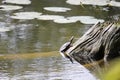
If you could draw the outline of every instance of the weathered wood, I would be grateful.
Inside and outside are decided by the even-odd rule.
[[[105,59],[110,59],[116,57],[118,57],[120,54],[120,25],[116,23],[118,22],[113,22],[107,21],[109,22],[99,23],[98,23],[94,25],[80,38],[74,43],[73,42],[73,46],[68,49],[65,53],[71,57],[78,62],[82,64],[91,63],[89,62],[96,61],[102,59],[107,60]]]

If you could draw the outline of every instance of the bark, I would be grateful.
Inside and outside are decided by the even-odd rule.
[[[98,23],[94,25],[80,38],[74,43],[73,42],[73,46],[69,48],[66,52],[66,54],[67,54],[73,58],[75,60],[81,64],[91,63],[93,61],[97,61],[102,59],[106,60],[107,58],[107,60],[112,59],[116,57],[119,57],[120,55],[120,26],[117,22],[113,22],[107,21],[109,22],[99,23]]]

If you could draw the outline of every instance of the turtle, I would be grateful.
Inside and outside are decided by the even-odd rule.
[[[70,55],[69,55],[65,53],[72,45],[74,37],[72,36],[69,41],[65,43],[61,46],[59,51],[62,56],[62,57],[67,58],[73,63],[73,61]]]

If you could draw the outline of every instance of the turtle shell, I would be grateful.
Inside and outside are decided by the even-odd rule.
[[[71,43],[69,42],[67,42],[61,46],[60,51],[60,52],[64,52],[69,48]]]

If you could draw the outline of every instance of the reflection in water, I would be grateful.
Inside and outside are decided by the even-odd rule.
[[[9,29],[10,27],[11,31],[3,33],[0,33],[1,34],[0,38],[1,36],[1,46],[0,44],[1,53],[20,53],[37,52],[46,51],[46,52],[48,51],[57,50],[61,44],[71,37],[71,33],[72,35],[77,34],[73,32],[77,30],[77,26],[77,25],[73,27],[70,28],[65,26],[69,26],[69,25],[60,25],[54,24],[50,22],[45,22],[43,23],[42,21],[34,22],[29,21],[25,23],[23,19],[23,21],[19,21],[15,23],[10,23],[7,25],[6,23],[5,25],[5,23],[1,26],[8,27],[9,24]],[[78,28],[79,30],[76,32],[81,33],[83,33],[79,31],[80,29]],[[33,24],[33,22],[36,23],[37,24]],[[72,24],[70,25],[70,26],[73,25]],[[65,31],[60,31],[63,30]],[[39,26],[38,24],[39,22]],[[67,32],[68,31],[70,32]]]
[[[79,80],[81,78],[83,80],[96,80],[94,76],[89,73],[89,71],[82,66],[77,63],[75,63],[73,64],[66,60],[61,58],[62,57],[56,56],[51,57],[53,56],[49,57],[40,57],[42,58],[38,57],[38,58],[35,57],[27,59],[26,57],[22,58],[4,59],[5,60],[1,59],[3,60],[0,59],[0,79],[9,80],[9,79],[12,80],[54,80],[58,79],[63,80]],[[39,53],[42,54],[48,54],[46,53]],[[54,52],[51,54],[55,54]],[[33,54],[35,54],[34,52]],[[19,55],[18,56],[19,58]]]
[[[11,16],[15,13],[24,12],[35,12],[42,13],[42,15],[58,15],[62,17],[60,18],[66,17],[64,18],[69,18],[73,16],[93,16],[94,18],[93,20],[89,20],[92,22],[95,19],[100,19],[105,20],[110,19],[110,16],[114,16],[118,15],[118,17],[120,12],[119,8],[112,7],[106,6],[101,7],[97,6],[83,6],[86,8],[84,8],[80,6],[73,6],[69,4],[66,3],[65,0],[24,0],[19,2],[23,5],[17,5],[15,2],[16,5],[13,6],[22,6],[23,9],[14,10],[0,11],[0,80],[52,80],[57,80],[55,79],[64,80],[91,80],[95,80],[93,76],[86,69],[80,65],[76,63],[72,64],[68,61],[70,60],[65,60],[60,57],[56,55],[51,55],[49,52],[49,55],[45,56],[46,54],[41,52],[48,52],[55,51],[59,50],[59,48],[64,42],[68,41],[71,36],[75,36],[75,38],[79,38],[91,25],[87,25],[83,23],[79,22],[73,23],[59,24],[49,20],[39,20],[35,18],[36,19],[28,20],[18,19],[14,19],[9,16]],[[55,12],[44,10],[45,7],[63,7],[72,9],[66,12]],[[24,4],[21,2],[25,2],[23,1],[29,1],[29,5],[23,6]],[[0,4],[3,5],[4,1],[9,2],[9,0],[2,0]],[[10,0],[11,1],[10,5],[14,0]],[[86,22],[83,18],[82,21]],[[27,17],[29,17],[28,14]],[[27,54],[22,54],[25,53]]]

